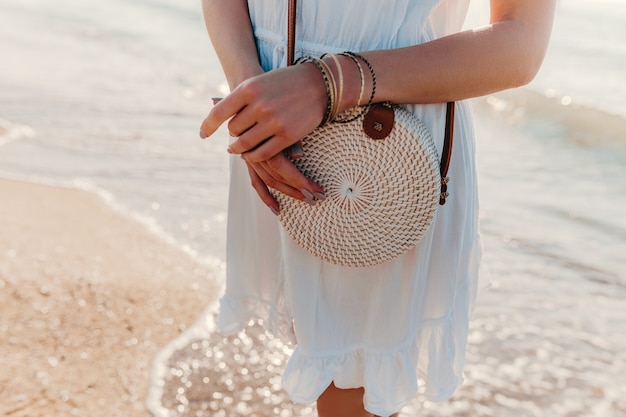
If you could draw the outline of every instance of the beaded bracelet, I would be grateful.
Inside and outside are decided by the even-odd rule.
[[[329,117],[329,121],[333,121],[337,114],[340,106],[340,102],[342,93],[338,88],[338,84],[335,78],[334,74],[327,63],[321,59],[315,58],[328,74],[330,80],[331,88],[331,94],[332,102],[331,111]],[[342,85],[343,81],[341,78],[340,82]],[[343,87],[343,85],[340,86]]]
[[[363,69],[361,64],[359,60],[354,57],[350,55],[347,55],[356,65],[359,72],[360,80],[360,86],[359,95],[356,106],[359,107],[361,106],[364,93],[365,89],[365,78]]]
[[[327,97],[327,105],[321,122],[318,127],[321,127],[327,124],[330,119],[333,110],[334,104],[334,96],[333,91],[335,87],[332,85],[330,77],[331,73],[329,74],[322,64],[320,59],[314,58],[310,56],[301,56],[294,64],[300,64],[310,62],[314,64],[317,67],[321,74],[325,85]]]
[[[344,87],[344,82],[343,69],[336,54],[326,53],[321,56],[322,61],[327,55],[333,60],[336,67],[337,72],[337,76],[339,80],[337,94],[336,108],[334,110],[331,120],[333,121],[337,121],[337,117],[339,113],[343,99]]]
[[[375,97],[377,83],[376,82],[376,76],[373,68],[371,64],[363,55],[351,51],[347,51],[341,54],[345,55],[352,56],[359,59],[364,62],[367,66],[370,72],[372,79],[372,89],[371,93],[370,98],[366,106],[370,106],[373,102]]]

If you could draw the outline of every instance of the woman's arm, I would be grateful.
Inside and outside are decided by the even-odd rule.
[[[455,34],[427,43],[399,49],[364,52],[364,56],[372,63],[377,77],[376,101],[391,101],[401,103],[431,103],[453,101],[474,97],[525,84],[534,77],[544,56],[550,33],[556,0],[491,0],[491,24],[487,27]],[[248,80],[240,85],[228,96],[213,108],[201,127],[203,134],[209,136],[222,124],[230,119],[229,128],[238,138],[229,148],[230,152],[240,154],[249,163],[267,163],[271,165],[270,182],[263,178],[264,183],[275,189],[277,184],[286,184],[299,191],[304,183],[293,166],[280,157],[282,151],[299,140],[315,128],[322,118],[325,106],[325,88],[320,75],[311,63],[276,70]],[[342,109],[348,109],[357,103],[360,78],[349,58],[341,57],[346,83]]]
[[[377,101],[389,100],[400,103],[439,103],[475,97],[526,84],[534,78],[541,64],[547,47],[552,25],[555,0],[491,0],[491,24],[485,27],[452,35],[419,45],[395,50],[364,53],[375,68],[378,80]]]
[[[491,24],[487,27],[455,34],[427,43],[404,48],[362,53],[373,64],[377,77],[376,101],[391,101],[401,103],[429,103],[453,101],[474,97],[525,84],[534,77],[544,56],[551,29],[555,0],[491,0]],[[297,119],[288,120],[290,116],[313,108],[316,112],[316,121],[321,120],[323,108],[319,101],[313,101],[313,107],[307,95],[295,96],[291,90],[297,86],[312,86],[319,90],[324,88],[317,75],[305,69],[313,65],[299,65],[270,73],[239,89],[216,106],[203,123],[203,131],[209,135],[221,124],[236,113],[229,125],[232,131],[243,134],[229,147],[232,152],[246,155],[247,160],[254,161],[266,160],[297,141],[304,135],[316,127],[314,121],[307,121],[308,125],[296,127]],[[360,82],[357,71],[346,71],[346,95],[341,108],[346,109],[356,104]],[[267,126],[268,120],[260,117],[261,113],[254,114],[254,109],[262,109],[264,115],[275,115],[276,119],[268,121],[275,126]],[[283,92],[276,85],[281,79],[290,80]],[[290,112],[285,112],[284,106],[286,96],[290,97]],[[342,57],[346,68],[351,64],[348,58]],[[250,104],[255,104],[247,111],[238,113]],[[276,140],[265,140],[273,136]]]
[[[247,79],[263,73],[258,57],[246,0],[203,0],[202,5],[205,24],[214,48],[222,66],[231,90]]]
[[[260,64],[246,0],[203,0],[202,4],[205,23],[214,48],[227,78],[231,90],[235,89],[247,80],[263,74],[263,70]],[[276,189],[292,197],[314,203],[315,196],[323,197],[323,189],[300,173],[295,167],[280,151],[278,154],[260,161],[246,161],[252,186],[265,204],[277,213],[279,209],[278,203],[270,193],[268,187]],[[264,121],[272,122],[270,117],[266,117]],[[200,135],[206,137],[205,133]]]

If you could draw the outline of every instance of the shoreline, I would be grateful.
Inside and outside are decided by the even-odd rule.
[[[4,179],[0,179],[0,194],[4,197],[0,209],[0,388],[0,415],[23,416],[114,415],[147,416],[146,402],[153,360],[159,351],[194,323],[206,306],[215,301],[219,290],[210,270],[151,234],[141,225],[114,211],[95,195],[83,191]]]

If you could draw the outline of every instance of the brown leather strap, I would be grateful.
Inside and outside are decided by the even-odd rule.
[[[441,189],[440,204],[443,205],[448,197],[447,186],[449,179],[447,176],[451,158],[454,132],[455,106],[454,102],[447,102],[444,141],[440,163]],[[297,0],[289,0],[288,9],[288,23],[287,52],[287,65],[294,65],[295,53],[296,17],[297,4]]]
[[[455,106],[455,102],[448,102],[447,107],[445,127],[445,133],[442,154],[440,169],[441,177],[446,178],[449,167],[453,142],[454,128]]]
[[[289,0],[288,9],[288,27],[287,50],[287,65],[293,65],[295,58],[295,42],[296,22],[297,0]]]
[[[441,188],[440,205],[444,205],[447,197],[448,197],[447,184],[449,182],[449,178],[447,175],[450,163],[452,151],[454,131],[455,107],[455,102],[447,102],[444,141],[440,164]]]

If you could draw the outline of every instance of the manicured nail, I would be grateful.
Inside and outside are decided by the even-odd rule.
[[[272,206],[269,207],[273,214],[277,216],[279,216],[279,210]]]
[[[317,200],[306,198],[303,200],[310,205],[315,206],[317,204]]]
[[[314,193],[314,195],[318,200],[323,201],[327,198],[325,194],[323,193],[318,192]]]
[[[312,193],[305,189],[302,189],[301,192],[305,197],[305,199],[312,200],[313,202],[314,198],[314,195]]]
[[[205,132],[201,130],[200,129],[199,134],[200,138],[203,139],[207,138],[207,136]]]
[[[304,155],[303,150],[299,141],[291,146],[291,154],[293,158],[299,158],[303,156]]]
[[[210,100],[212,100],[214,105],[218,103],[218,102],[222,100],[223,99],[219,97],[215,97]]]

